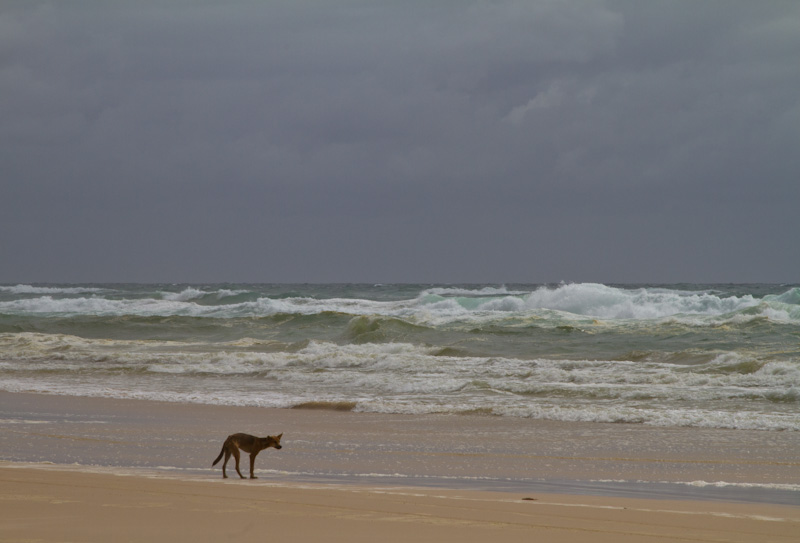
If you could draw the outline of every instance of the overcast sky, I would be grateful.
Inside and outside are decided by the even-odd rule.
[[[800,1],[629,0],[408,0],[64,1],[4,0],[0,5],[0,282],[579,282],[800,282]]]

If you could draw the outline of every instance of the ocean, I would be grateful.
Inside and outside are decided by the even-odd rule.
[[[172,402],[288,408],[297,407],[405,414],[463,414],[572,421],[628,423],[672,427],[702,427],[778,431],[800,431],[800,285],[611,285],[587,283],[564,283],[547,285],[301,284],[96,284],[0,285],[0,390],[78,396],[145,399]]]

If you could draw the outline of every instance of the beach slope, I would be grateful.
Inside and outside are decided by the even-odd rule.
[[[198,481],[140,476],[123,476],[58,467],[22,467],[18,464],[0,463],[0,541],[207,541],[242,537],[270,541],[408,541],[409,537],[427,541],[492,542],[521,541],[527,538],[553,542],[668,542],[672,541],[795,542],[800,531],[800,508],[784,506],[660,500],[638,500],[589,496],[535,495],[433,489],[360,487],[351,485],[297,485],[252,481]]]

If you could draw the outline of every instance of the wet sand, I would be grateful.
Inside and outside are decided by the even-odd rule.
[[[637,541],[660,540],[795,541],[800,530],[800,492],[786,489],[800,483],[800,436],[793,432],[762,432],[648,427],[637,425],[579,424],[479,416],[400,416],[310,409],[280,410],[22,394],[0,393],[0,492],[4,505],[0,510],[0,539],[99,541],[115,534],[127,534],[130,539],[181,540],[271,531],[281,536],[325,541],[406,538],[408,534],[470,541],[492,537],[495,541],[518,540],[520,535],[539,535],[551,541]],[[262,435],[284,433],[284,449],[262,451],[256,462],[257,481],[239,480],[229,463],[230,480],[222,481],[220,466],[210,467],[226,435],[240,431]]]

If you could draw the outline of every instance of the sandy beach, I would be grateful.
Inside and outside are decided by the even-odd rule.
[[[410,536],[431,539],[514,541],[531,536],[559,541],[796,541],[800,528],[798,492],[784,489],[800,483],[800,442],[796,432],[760,432],[647,427],[640,425],[570,424],[479,416],[398,416],[315,409],[282,410],[0,393],[0,541],[7,541],[194,540],[240,535],[311,541],[405,540]],[[210,467],[227,434],[239,431],[262,435],[284,433],[284,449],[262,451],[256,462],[257,480],[222,479],[220,466]]]
[[[407,541],[409,537],[430,541],[518,541],[531,537],[567,542],[730,541],[796,541],[800,528],[800,511],[797,507],[623,499],[585,496],[544,495],[524,496],[501,493],[405,488],[386,488],[328,485],[278,485],[262,482],[173,480],[169,478],[124,477],[106,473],[87,473],[74,470],[11,468],[7,464],[0,467],[3,507],[0,517],[0,541],[210,541],[220,538],[241,537],[290,541]]]

